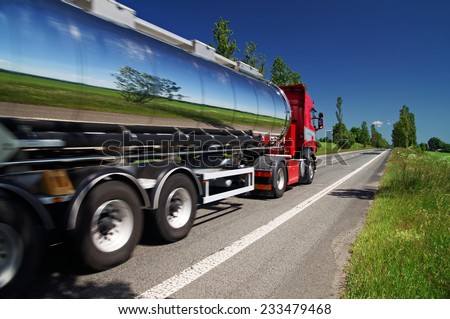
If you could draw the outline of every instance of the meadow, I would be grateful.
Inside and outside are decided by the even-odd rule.
[[[430,157],[431,157],[436,160],[440,160],[450,162],[450,153],[440,152],[425,152],[426,155]]]
[[[352,247],[352,255],[347,271],[347,286],[343,298],[450,298],[450,164],[449,155],[421,153],[412,150],[394,149],[372,206],[368,213],[366,225]]]

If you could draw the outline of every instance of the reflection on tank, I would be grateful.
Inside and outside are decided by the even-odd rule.
[[[176,83],[168,79],[163,79],[147,73],[142,73],[129,66],[124,66],[114,75],[116,78],[116,84],[123,98],[128,102],[141,103],[152,100],[156,97],[166,97],[170,99],[174,98],[176,93],[180,91],[181,87],[178,87]],[[177,99],[180,100],[184,97],[180,94],[176,94]]]
[[[87,14],[81,10],[59,1],[31,0],[12,1],[0,0],[0,39],[0,114],[4,115],[72,120],[206,128],[210,127],[242,130],[283,135],[290,123],[290,107],[284,96],[278,88],[264,81],[239,74],[235,71],[199,57],[148,36]]]

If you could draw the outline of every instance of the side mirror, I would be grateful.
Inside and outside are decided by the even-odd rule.
[[[324,125],[324,115],[321,111],[319,114],[318,123],[318,130],[323,129]]]

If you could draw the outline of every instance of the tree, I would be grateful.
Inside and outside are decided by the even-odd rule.
[[[120,69],[118,73],[112,74],[117,78],[115,83],[120,91],[120,93],[126,101],[137,103],[144,103],[158,96],[162,97],[173,98],[174,94],[178,92],[181,88],[177,86],[175,82],[145,73],[140,72],[128,66],[125,66]]]
[[[342,96],[337,98],[336,107],[337,109],[336,114],[337,122],[336,124],[333,128],[333,139],[338,146],[341,147],[346,148],[350,148],[351,146],[355,141],[349,133],[344,123],[343,122],[343,115],[342,106],[343,100]]]
[[[433,137],[429,139],[428,144],[428,149],[431,151],[435,151],[439,150],[447,148],[446,147],[446,143],[441,140],[440,139],[436,137]]]
[[[394,124],[392,134],[392,139],[394,147],[403,147],[407,148],[410,146],[415,146],[417,143],[416,133],[415,118],[414,114],[410,112],[408,107],[405,104],[400,111],[399,121]]]
[[[351,147],[355,142],[355,140],[346,127],[347,126],[343,123],[339,124],[340,123],[336,123],[333,127],[332,129],[333,133],[333,140],[337,145],[338,147],[346,149],[351,148]]]
[[[415,120],[415,116],[411,111],[408,115],[408,120],[410,124],[409,144],[412,146],[418,145],[417,144],[417,138]]]
[[[246,43],[246,47],[244,51],[244,57],[241,61],[257,69],[261,74],[265,75],[265,66],[266,60],[265,55],[259,54],[257,51],[257,45],[252,40],[250,43]]]
[[[375,147],[379,147],[380,138],[380,134],[379,133],[376,129],[374,124],[372,124],[371,127],[371,145]]]
[[[367,125],[368,124],[364,121],[363,121],[361,126],[360,143],[364,145],[365,148],[370,142],[370,134]]]
[[[420,143],[418,147],[419,147],[419,148],[422,153],[426,151],[427,151],[428,147],[429,146],[425,143]]]
[[[233,31],[229,27],[230,21],[226,21],[221,17],[219,22],[216,22],[213,29],[213,34],[215,45],[216,52],[221,55],[227,58],[231,59],[236,60],[233,56],[235,52],[238,52],[237,47],[236,40],[231,40],[231,36],[233,35]]]
[[[406,134],[405,130],[400,121],[395,123],[394,123],[392,132],[391,136],[392,138],[392,142],[394,147],[407,147],[407,141]]]
[[[331,143],[332,141],[327,135],[326,137],[320,138],[319,141],[322,142],[327,143]]]
[[[271,73],[271,77],[270,80],[275,84],[279,86],[299,84],[302,83],[300,75],[297,73],[292,71],[287,65],[282,58],[278,56],[274,61],[270,69]]]
[[[376,129],[375,125],[373,123],[371,126],[371,145],[377,148],[385,148],[389,147],[389,144]]]
[[[360,141],[361,132],[361,128],[357,127],[352,127],[350,130],[350,132],[355,141],[355,142],[363,144]]]
[[[294,72],[290,69],[288,69],[289,79],[288,85],[300,84],[302,83],[300,74],[296,72]]]
[[[287,69],[288,69],[286,64],[282,58],[278,56],[274,61],[272,64],[270,71],[271,71],[271,78],[270,80],[277,85],[281,86],[282,85],[287,85],[288,81]]]
[[[343,121],[343,116],[342,107],[343,99],[342,97],[338,97],[337,99],[336,106],[337,110],[336,112],[336,116],[338,123],[338,124],[342,125]]]

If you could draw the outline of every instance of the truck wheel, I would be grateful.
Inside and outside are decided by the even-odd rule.
[[[42,228],[33,218],[32,213],[29,208],[11,197],[0,193],[0,298],[10,298],[17,297],[23,290],[37,271],[41,262],[44,245],[44,239]]]
[[[192,226],[194,221],[197,203],[197,192],[193,183],[189,177],[183,174],[175,174],[168,178],[163,187],[159,198],[158,207],[155,213],[155,217],[156,227],[159,234],[160,238],[166,242],[175,242],[187,236]]]
[[[116,181],[108,181],[97,186],[88,193],[81,206],[78,216],[77,225],[72,238],[72,242],[76,251],[85,265],[94,270],[105,270],[122,263],[129,259],[142,234],[143,224],[143,219],[140,201],[134,189],[122,182]]]
[[[278,162],[275,172],[275,174],[273,177],[273,194],[274,198],[278,198],[282,197],[286,189],[287,181],[286,167],[284,163],[282,162]]]
[[[305,161],[306,166],[305,169],[305,174],[302,178],[301,182],[304,184],[311,184],[313,181],[315,174],[315,162],[313,158],[312,157],[308,157]]]

